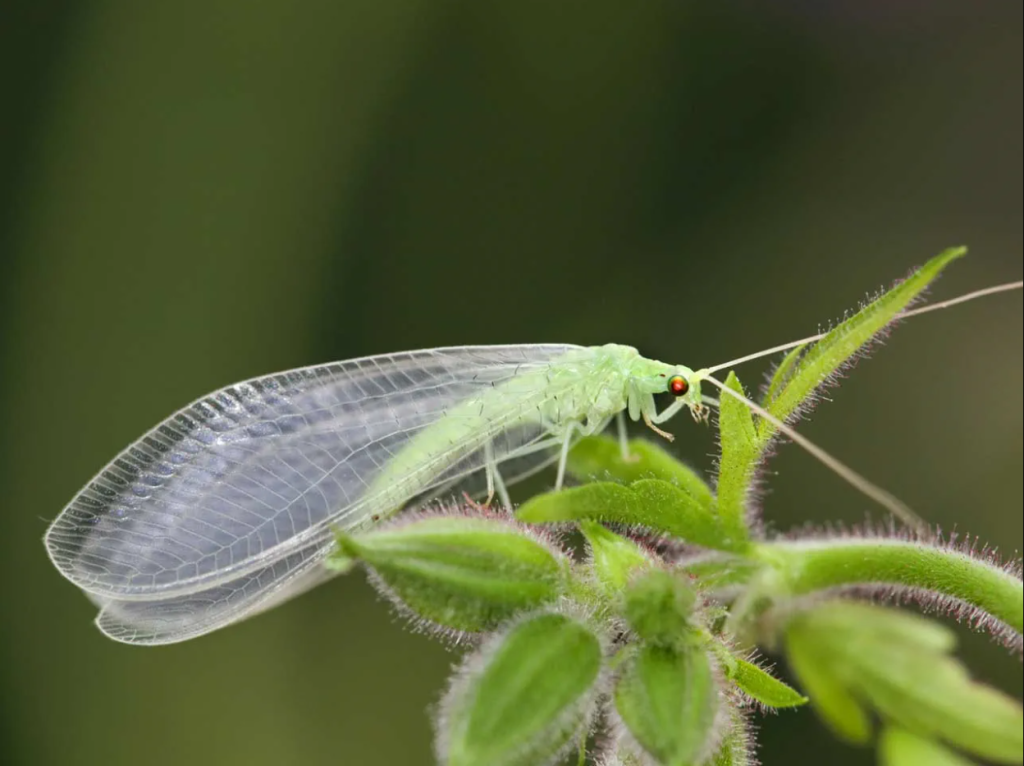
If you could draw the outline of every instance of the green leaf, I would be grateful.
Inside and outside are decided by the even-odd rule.
[[[724,527],[730,535],[744,540],[748,534],[746,522],[746,501],[760,454],[760,447],[751,413],[746,404],[729,395],[721,397],[719,425],[720,429],[721,453],[717,491],[717,507]],[[740,394],[746,395],[735,373],[730,372],[725,383],[726,387]]]
[[[728,732],[723,739],[722,743],[717,752],[709,762],[710,766],[755,766],[758,762],[753,756],[753,749],[750,742],[751,738],[746,722],[741,714],[733,708],[731,712],[731,724]]]
[[[870,741],[872,733],[871,721],[866,710],[850,691],[847,685],[836,673],[836,661],[817,642],[817,635],[797,620],[787,627],[785,635],[785,648],[789,664],[810,700],[812,707],[827,726],[841,739],[854,744],[866,744]]]
[[[930,739],[924,738],[897,727],[887,727],[880,736],[879,746],[880,766],[972,766],[971,762]]]
[[[864,346],[898,316],[942,271],[950,263],[966,254],[966,247],[950,248],[933,258],[907,278],[836,327],[812,347],[797,361],[791,360],[793,367],[784,386],[779,389],[767,408],[771,415],[784,421],[796,412],[800,406],[825,381],[854,357]],[[758,435],[763,447],[774,435],[776,430],[772,423],[762,420],[758,427]]]
[[[651,565],[651,560],[644,550],[634,542],[612,532],[596,522],[585,521],[580,524],[580,528],[589,545],[590,553],[590,566],[597,580],[609,594],[620,594],[633,576],[639,571]]]
[[[490,642],[468,662],[469,671],[455,681],[443,701],[438,721],[438,749],[446,766],[539,766],[558,763],[586,729],[597,705],[594,690],[602,665],[602,647],[591,627],[562,614],[544,614],[524,620]]]
[[[646,646],[639,649],[628,661],[614,691],[615,707],[624,724],[640,746],[664,766],[689,766],[700,763],[717,749],[721,733],[715,730],[715,720],[720,701],[711,662],[705,650],[694,647],[684,651],[663,647]]]
[[[731,680],[746,694],[766,706],[772,708],[783,708],[799,706],[807,703],[808,699],[786,684],[757,665],[738,658],[733,658],[727,666],[727,677]]]
[[[680,576],[656,569],[646,573],[631,583],[624,595],[624,611],[627,621],[640,638],[652,644],[664,646],[680,646],[692,642],[694,634],[692,619],[697,597],[690,585],[682,580]]]
[[[946,654],[956,648],[956,635],[950,628],[934,620],[912,612],[882,607],[869,603],[835,600],[817,605],[807,616],[795,618],[797,622],[808,620],[812,622],[815,629],[836,638],[830,640],[846,641],[853,636],[876,642],[910,647],[914,650],[931,654]]]
[[[791,650],[794,633],[831,661],[833,671],[849,692],[873,707],[886,720],[923,735],[931,735],[968,752],[1001,763],[1021,763],[1024,753],[1024,712],[1018,702],[989,687],[972,682],[962,665],[947,654],[953,642],[922,618],[871,605],[835,601],[818,606],[794,619],[787,630]],[[813,703],[817,703],[814,689],[807,687]]]
[[[584,481],[609,479],[629,484],[642,479],[660,479],[674,484],[689,495],[702,507],[709,509],[714,505],[714,498],[710,487],[701,476],[658,445],[650,441],[638,439],[629,441],[630,461],[623,460],[618,441],[605,436],[592,436],[580,440],[573,448],[568,457],[567,468],[570,473]]]
[[[805,343],[791,349],[775,369],[762,402],[763,406],[768,407],[776,398],[789,381],[808,345]]]
[[[596,762],[596,766],[650,766],[650,760],[640,751],[635,749],[627,742],[620,741],[615,746],[613,750],[604,752]],[[579,766],[584,766],[584,764],[579,764]]]
[[[568,564],[564,558],[530,532],[504,520],[455,516],[423,518],[394,527],[357,536],[338,535],[338,545],[342,556],[363,562],[371,568],[390,597],[419,617],[446,628],[474,632],[490,629],[520,612],[553,601],[564,589]]]
[[[856,682],[863,696],[873,704],[885,718],[910,729],[937,737],[963,750],[999,763],[1018,764],[1024,761],[1024,715],[1019,703],[994,689],[971,681],[962,665],[951,657],[930,657],[910,647],[879,642],[870,648],[874,658],[860,667],[862,673]]]
[[[666,481],[654,479],[635,481],[629,487],[610,482],[598,482],[537,496],[520,506],[516,514],[519,520],[531,523],[575,522],[588,520],[644,526],[656,532],[667,534],[701,546],[724,550],[745,550],[748,544],[745,538],[738,539],[727,534],[723,530],[718,518],[686,492]]]

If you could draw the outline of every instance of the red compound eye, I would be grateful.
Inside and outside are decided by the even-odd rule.
[[[668,388],[669,392],[678,397],[686,394],[689,389],[689,385],[687,380],[683,376],[677,375],[669,379],[669,387]]]

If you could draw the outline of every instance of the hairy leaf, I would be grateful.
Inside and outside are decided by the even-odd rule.
[[[711,489],[706,481],[696,472],[671,455],[659,445],[647,440],[638,439],[629,441],[630,460],[623,459],[618,441],[605,436],[593,436],[582,439],[575,445],[569,455],[567,468],[570,473],[584,481],[610,479],[629,484],[642,479],[660,479],[674,484],[693,498],[701,507],[710,508],[714,501]]]
[[[591,628],[571,617],[552,613],[526,619],[492,641],[470,660],[465,674],[456,680],[443,702],[438,724],[440,761],[448,766],[540,766],[557,763],[586,727],[595,710],[594,686],[600,674],[602,659],[601,644]]]
[[[590,520],[643,526],[660,533],[665,533],[698,545],[725,550],[741,550],[747,548],[746,538],[737,539],[723,530],[718,518],[707,508],[695,501],[691,495],[669,482],[656,479],[638,480],[629,486],[608,482],[598,482],[534,497],[519,507],[516,515],[520,520],[532,523],[546,523]]]
[[[639,649],[627,664],[615,689],[615,707],[624,724],[643,749],[665,766],[689,766],[700,763],[717,749],[722,734],[714,728],[720,702],[710,658],[703,650],[693,647],[686,651],[649,646]]]
[[[730,535],[739,538],[747,537],[746,512],[746,501],[760,455],[760,449],[752,416],[746,404],[729,395],[722,397],[719,420],[721,447],[717,492],[717,507],[723,526]],[[731,371],[724,385],[737,393],[744,394],[743,388],[735,374]]]
[[[864,307],[853,316],[837,326],[805,353],[798,361],[792,360],[794,368],[789,372],[788,379],[768,404],[768,411],[777,418],[784,421],[796,412],[818,387],[845,365],[920,295],[948,264],[964,255],[967,248],[959,247],[949,249],[933,258],[907,278]],[[758,429],[762,444],[775,435],[775,427],[769,421],[760,421]]]
[[[634,542],[612,532],[596,522],[585,521],[580,524],[580,528],[587,541],[590,552],[590,566],[596,578],[612,596],[620,594],[634,574],[653,563],[647,553]]]
[[[808,345],[805,343],[791,349],[777,366],[774,371],[762,401],[763,406],[769,406],[788,383]]]
[[[692,619],[697,600],[696,595],[690,585],[679,576],[662,570],[654,569],[637,578],[626,590],[624,611],[627,621],[640,638],[649,643],[662,646],[682,646],[692,641]]]
[[[563,591],[568,563],[559,553],[525,528],[505,520],[455,516],[422,518],[358,536],[338,536],[340,553],[348,559],[360,560],[370,567],[390,597],[417,616],[442,627],[473,632],[490,629],[520,612],[554,600]]]
[[[745,693],[765,706],[772,708],[783,708],[799,706],[807,703],[808,699],[792,688],[757,665],[738,658],[732,658],[727,666],[727,676]]]

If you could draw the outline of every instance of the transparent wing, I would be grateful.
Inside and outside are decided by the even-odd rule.
[[[372,357],[271,375],[221,389],[174,414],[121,453],[76,496],[45,535],[48,550],[59,571],[106,605],[104,616],[132,615],[128,601],[169,602],[192,595],[222,606],[207,612],[226,612],[222,604],[246,602],[248,610],[263,608],[252,593],[286,586],[295,570],[305,565],[304,552],[319,550],[331,523],[350,529],[369,523],[382,509],[370,492],[374,476],[418,434],[441,420],[450,410],[518,376],[526,376],[578,346],[526,345],[442,349]],[[483,440],[434,445],[430,468],[419,481],[402,485],[405,497],[387,496],[387,503],[402,502],[479,470],[484,462]],[[497,421],[487,434],[495,461],[521,456],[545,436],[542,426],[522,422],[522,410],[508,412],[508,427]],[[521,410],[537,406],[520,390]],[[533,398],[546,396],[540,375]],[[234,589],[230,598],[217,588]]]
[[[161,645],[187,640],[237,622],[272,608],[336,576],[336,571],[323,566],[323,561],[333,548],[333,535],[327,532],[317,542],[266,567],[250,572],[239,578],[188,594],[148,600],[112,600],[93,597],[101,610],[96,622],[101,631],[113,640],[138,645]],[[518,450],[508,449],[501,465],[502,477],[509,485],[529,476],[558,459],[559,450],[556,446],[544,447],[545,434],[531,442],[526,441],[526,433],[516,434],[514,428],[506,436],[512,444],[522,444]],[[426,494],[469,492],[478,495],[486,486],[485,471],[479,469]],[[463,461],[476,466],[479,454],[475,453]],[[448,470],[449,475],[458,471],[457,465]]]
[[[185,595],[147,600],[124,600],[93,598],[101,610],[95,622],[100,630],[109,637],[120,642],[141,645],[157,645],[184,641],[226,626],[273,607],[331,578],[337,573],[325,567],[322,562],[331,549],[331,540],[317,546],[312,546],[284,557],[267,567],[255,570],[231,581]]]

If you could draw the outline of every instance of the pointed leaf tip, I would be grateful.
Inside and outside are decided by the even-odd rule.
[[[776,678],[758,665],[734,657],[734,662],[729,663],[728,677],[747,695],[769,708],[784,708],[800,706],[807,703],[808,699],[782,681]]]
[[[788,358],[792,363],[785,384],[776,387],[772,398],[768,403],[768,411],[779,420],[785,421],[798,413],[819,387],[846,365],[880,333],[884,331],[939,275],[951,262],[966,254],[966,247],[952,247],[934,257],[906,278],[863,307],[854,315],[834,328],[797,360]],[[766,420],[758,424],[758,435],[763,447],[776,435],[776,427]]]

